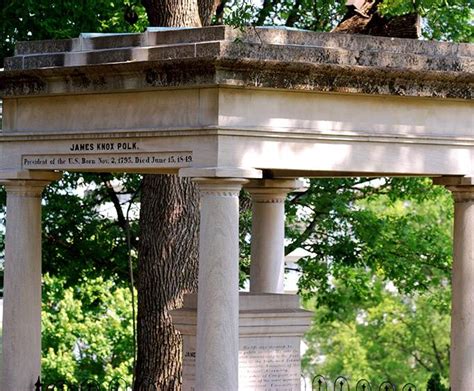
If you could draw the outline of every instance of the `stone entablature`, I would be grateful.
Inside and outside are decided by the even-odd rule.
[[[395,95],[408,96],[431,96],[470,99],[473,93],[474,48],[469,44],[458,44],[331,33],[317,33],[290,29],[256,28],[235,29],[228,26],[216,26],[200,29],[166,29],[138,34],[127,34],[84,37],[68,40],[24,42],[17,43],[15,56],[5,60],[6,73],[0,79],[0,90],[4,90],[6,95],[29,95],[59,93],[79,93],[152,88],[221,85],[248,87]]]
[[[3,128],[0,134],[0,173],[22,170],[48,170],[180,173],[198,169],[214,170],[217,176],[234,169],[247,171],[266,170],[266,175],[275,177],[377,175],[471,176],[474,171],[474,143],[472,107],[474,50],[472,44],[457,44],[268,28],[246,28],[242,30],[222,26],[197,29],[167,29],[139,34],[88,36],[70,40],[28,42],[18,43],[15,57],[6,60],[6,71],[0,73],[0,97],[4,98]]]

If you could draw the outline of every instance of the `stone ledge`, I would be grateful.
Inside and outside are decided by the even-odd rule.
[[[190,168],[183,168],[179,170],[179,177],[188,177],[193,178],[197,180],[201,178],[219,178],[223,179],[230,178],[228,179],[249,178],[262,178],[262,171],[254,168],[236,167],[192,167]]]
[[[254,337],[258,336],[262,337],[279,336],[301,336],[306,332],[313,316],[312,312],[305,310],[299,308],[299,298],[297,295],[283,294],[258,294],[243,292],[239,292],[239,333],[240,337]],[[189,294],[184,296],[184,303],[183,308],[172,311],[171,315],[180,332],[184,335],[196,335],[197,317],[197,294]]]
[[[7,58],[5,62],[5,70],[23,70],[62,67],[77,67],[101,64],[133,62],[197,58],[207,58],[211,57],[229,60],[270,61],[348,66],[379,67],[398,69],[436,71],[474,72],[474,62],[472,57],[406,53],[371,49],[337,48],[318,46],[283,45],[217,41],[187,44],[167,45],[151,47],[122,48],[77,52],[39,54]]]
[[[117,35],[69,40],[21,42],[17,44],[16,56],[5,60],[5,70],[24,69],[36,69],[53,67],[90,65],[104,63],[214,56],[230,58],[245,58],[259,60],[271,60],[316,63],[328,63],[344,65],[379,66],[416,68],[423,67],[432,70],[472,71],[473,67],[474,45],[446,43],[331,33],[316,33],[305,31],[264,28],[240,30],[235,30],[228,27],[218,26],[209,28],[197,29],[168,30],[152,33],[148,32],[140,35]],[[205,50],[209,43],[221,43]]]
[[[330,48],[342,48],[354,50],[365,50],[388,51],[399,53],[445,56],[466,56],[470,57],[474,55],[474,45],[465,43],[455,44],[451,43],[416,40],[335,33],[322,33],[293,29],[269,27],[251,27],[236,29],[229,26],[213,26],[202,28],[173,28],[151,29],[142,34],[82,34],[79,38],[64,40],[23,41],[17,43],[15,56],[50,53],[73,52],[143,46],[142,47],[216,41],[222,41],[263,44],[310,46]]]

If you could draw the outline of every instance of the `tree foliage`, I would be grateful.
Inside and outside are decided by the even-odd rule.
[[[449,356],[451,236],[452,202],[447,191],[438,187],[433,187],[428,179],[387,179],[372,181],[362,178],[339,180],[313,181],[308,193],[316,197],[307,203],[314,209],[296,218],[292,223],[296,227],[304,221],[303,227],[313,226],[311,233],[302,243],[298,231],[294,235],[298,244],[315,254],[302,262],[303,275],[300,286],[310,309],[315,311],[314,325],[306,337],[309,347],[303,363],[307,374],[319,373],[334,378],[342,374],[353,380],[367,378],[377,385],[387,380],[399,386],[409,381],[419,386],[427,384],[429,379],[437,376],[445,382],[448,378]]]
[[[352,300],[363,300],[371,291],[371,276],[353,272],[359,267],[374,272],[393,282],[401,292],[408,293],[438,286],[443,279],[449,277],[451,262],[451,234],[452,206],[449,193],[441,187],[433,187],[429,179],[409,178],[384,178],[375,180],[367,178],[348,178],[312,180],[307,192],[295,196],[288,201],[288,222],[291,228],[286,232],[292,242],[287,249],[287,253],[300,246],[314,255],[299,262],[304,272],[301,282],[302,293],[307,296],[316,292],[320,303],[333,303],[336,308],[339,299],[338,292],[331,283],[331,277],[353,285],[354,293]]]
[[[107,279],[114,278],[125,283],[129,282],[129,249],[127,237],[130,237],[130,249],[135,260],[138,232],[138,226],[136,219],[130,218],[138,214],[136,203],[140,184],[140,177],[135,175],[87,174],[65,173],[61,180],[49,185],[44,193],[43,218],[43,270],[53,275],[67,278],[67,283],[71,286],[85,276],[90,278],[103,277]]]
[[[129,289],[121,287],[111,279],[83,277],[72,286],[68,286],[65,277],[55,277],[47,274],[43,276],[42,326],[43,330],[42,337],[43,344],[42,369],[43,383],[50,384],[64,382],[76,385],[92,380],[102,384],[120,380],[128,384],[132,384],[133,362],[133,353],[132,313],[130,305],[131,297]]]
[[[333,309],[327,306],[316,308],[315,324],[306,337],[308,347],[303,362],[305,372],[312,376],[317,373],[333,379],[342,374],[354,385],[359,379],[366,378],[376,387],[386,380],[399,387],[408,382],[415,384],[421,390],[431,378],[448,379],[449,356],[449,328],[450,324],[449,309],[436,304],[440,296],[449,298],[449,287],[442,287],[433,293],[427,292],[419,295],[407,296],[394,291],[388,291],[382,281],[375,279],[371,297],[364,305],[354,305],[349,301],[345,303],[346,311],[343,317],[327,322]]]

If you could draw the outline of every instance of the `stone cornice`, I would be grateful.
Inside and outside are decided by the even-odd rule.
[[[0,77],[0,92],[4,96],[93,93],[116,91],[167,88],[187,88],[199,86],[228,86],[262,88],[278,88],[313,91],[470,99],[474,88],[473,59],[474,45],[431,42],[412,40],[264,28],[249,28],[242,32],[229,27],[219,26],[209,28],[167,31],[152,33],[110,36],[75,40],[18,43],[16,56],[6,60],[6,70]]]
[[[45,187],[53,181],[60,179],[61,175],[60,173],[51,171],[33,171],[24,170],[20,171],[14,171],[0,172],[0,185],[4,185],[8,194],[10,194],[22,197],[40,197]]]
[[[406,134],[389,134],[377,135],[361,132],[350,132],[341,130],[329,132],[308,131],[291,129],[290,133],[286,128],[278,129],[271,127],[257,127],[236,129],[223,126],[211,126],[195,128],[170,128],[157,130],[153,129],[130,129],[107,131],[87,131],[62,133],[54,132],[47,132],[35,133],[30,131],[0,132],[0,142],[45,141],[95,139],[128,138],[182,137],[205,137],[214,136],[218,137],[233,136],[261,137],[281,139],[315,140],[334,141],[352,141],[356,142],[373,141],[380,143],[443,145],[474,146],[474,137],[438,137],[427,134],[410,135]]]

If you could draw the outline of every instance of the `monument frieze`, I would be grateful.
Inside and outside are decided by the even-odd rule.
[[[179,151],[151,152],[147,150],[140,150],[139,142],[119,141],[110,141],[106,142],[89,142],[71,143],[56,153],[27,154],[22,155],[22,168],[32,170],[41,170],[50,169],[54,170],[95,169],[114,169],[135,168],[139,169],[144,168],[182,168],[191,166],[193,159],[192,151]]]

